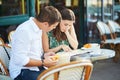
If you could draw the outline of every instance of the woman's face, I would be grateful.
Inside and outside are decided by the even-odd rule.
[[[48,32],[54,29],[55,29],[59,22],[57,22],[55,23],[51,25],[50,25],[47,23],[46,23],[43,31]]]
[[[62,20],[60,23],[60,28],[61,32],[65,32],[70,29],[73,25],[74,21],[66,20]]]

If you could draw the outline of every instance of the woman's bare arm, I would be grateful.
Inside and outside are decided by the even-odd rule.
[[[73,49],[77,49],[78,47],[78,43],[76,35],[74,28],[74,26],[71,26],[71,28],[65,32],[65,33],[70,44]]]

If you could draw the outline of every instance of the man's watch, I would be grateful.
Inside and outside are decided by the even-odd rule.
[[[40,60],[42,61],[42,66],[44,66],[44,59]]]

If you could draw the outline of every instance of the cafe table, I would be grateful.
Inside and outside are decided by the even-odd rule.
[[[95,61],[100,60],[107,59],[111,58],[115,56],[115,51],[110,49],[105,49],[95,50],[91,49],[93,50],[88,49],[90,50],[84,49],[86,50],[82,49],[76,49],[78,50],[74,50],[69,52],[60,52],[57,54],[62,55],[66,55],[66,56],[62,56],[62,58],[64,57],[64,59],[62,59],[63,61],[64,63],[65,61],[64,62],[65,59],[68,60],[72,61],[79,60],[88,59],[92,61],[92,62]]]
[[[103,60],[103,59],[107,59],[111,58],[115,56],[115,51],[114,50],[106,49],[99,49],[101,50],[100,54],[96,55],[92,54],[94,55],[90,55],[92,61]]]

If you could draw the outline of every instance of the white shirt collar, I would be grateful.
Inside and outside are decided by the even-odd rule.
[[[35,22],[33,21],[34,17],[30,17],[31,24],[35,32],[38,32],[42,30],[37,26]]]

